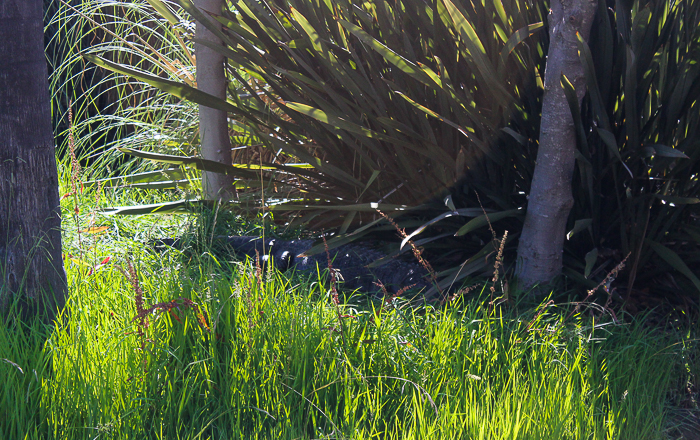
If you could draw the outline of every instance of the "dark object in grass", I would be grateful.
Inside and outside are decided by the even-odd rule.
[[[336,279],[342,283],[342,289],[357,290],[375,295],[382,293],[376,282],[381,281],[389,293],[395,294],[401,289],[410,285],[410,292],[416,292],[427,288],[430,284],[427,270],[417,263],[393,259],[378,267],[371,268],[367,266],[383,257],[385,254],[366,245],[348,244],[330,250],[330,257],[333,268],[336,272]],[[215,246],[223,245],[239,257],[244,255],[254,259],[259,255],[262,264],[266,264],[272,257],[275,267],[284,272],[290,270],[309,272],[317,272],[317,267],[322,270],[328,268],[328,258],[325,252],[311,256],[301,256],[316,243],[310,239],[290,240],[266,239],[250,236],[224,236],[215,238]],[[167,247],[182,248],[182,243],[180,239],[165,238],[153,242],[154,249],[161,251]]]

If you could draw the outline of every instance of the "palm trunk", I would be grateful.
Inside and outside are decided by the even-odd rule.
[[[232,164],[230,140],[228,133],[227,113],[223,111],[200,105],[199,110],[200,125],[199,130],[202,157],[228,165]],[[205,92],[225,100],[226,96],[226,78],[224,68],[225,59],[223,55],[204,45],[195,43],[195,50],[197,66],[197,88]],[[233,177],[224,174],[209,172],[203,172],[203,188],[205,197],[210,200],[215,200],[219,199],[230,200],[233,193]],[[221,14],[224,0],[195,0],[194,4],[205,13]],[[223,45],[221,40],[201,23],[196,22],[196,38],[218,45]],[[212,19],[211,22],[221,28],[217,21]]]
[[[3,43],[3,59],[0,65],[0,314],[6,314],[8,305],[18,299],[26,314],[46,312],[50,316],[64,305],[67,288],[66,278],[62,263],[58,186],[53,133],[50,116],[47,66],[44,53],[42,0],[3,0],[0,10],[0,39]]]
[[[519,243],[516,275],[522,288],[549,283],[561,273],[563,247],[568,216],[573,204],[571,183],[575,162],[576,139],[573,118],[561,84],[561,76],[565,74],[574,86],[580,104],[585,92],[585,75],[577,52],[577,32],[587,41],[597,5],[596,0],[552,0],[548,22],[550,39],[546,68],[538,154],[530,192],[525,222]]]

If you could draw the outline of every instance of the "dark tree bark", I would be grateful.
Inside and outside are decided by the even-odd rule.
[[[50,316],[64,305],[67,289],[66,276],[62,264],[58,183],[53,134],[50,116],[47,70],[43,41],[43,12],[42,0],[1,0],[0,5],[0,40],[4,49],[0,69],[0,313],[6,314],[9,306],[17,299],[27,314],[46,313]]]
[[[552,0],[549,18],[550,45],[547,58],[538,154],[531,187],[524,226],[519,242],[516,272],[520,287],[528,288],[534,285],[548,283],[561,273],[563,247],[568,216],[573,205],[571,183],[575,162],[576,139],[573,119],[561,83],[561,75],[565,74],[574,86],[580,104],[585,92],[585,79],[577,48],[577,32],[587,41],[597,5],[597,0]]]
[[[230,142],[226,112],[201,105],[199,105],[199,131],[202,157],[229,165],[232,163]],[[226,96],[226,80],[224,68],[225,58],[218,52],[204,45],[195,43],[197,88],[205,92],[225,100]],[[205,197],[210,200],[215,200],[219,199],[230,200],[233,193],[233,186],[234,180],[231,176],[219,173],[209,172],[203,172],[203,189]],[[194,4],[205,13],[221,14],[224,0],[194,0]],[[221,40],[201,23],[196,22],[196,38],[218,45],[223,45]],[[210,20],[220,28],[218,21]]]

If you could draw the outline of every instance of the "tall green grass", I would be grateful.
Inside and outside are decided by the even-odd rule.
[[[192,155],[198,147],[197,110],[195,105],[172,97],[122,75],[110,74],[86,62],[82,56],[87,49],[107,54],[112,61],[130,65],[193,85],[195,80],[195,69],[191,38],[195,27],[183,20],[179,26],[170,26],[146,1],[88,0],[68,1],[60,0],[46,0],[48,13],[45,22],[48,39],[46,52],[50,67],[51,102],[59,156],[66,160],[72,148],[82,163],[90,163],[89,178],[95,179],[161,169],[158,165],[126,158],[116,149],[122,146],[163,153]],[[70,145],[69,130],[75,134],[74,145]],[[73,124],[69,122],[69,109],[75,114]]]
[[[96,217],[92,225],[109,227],[99,235],[86,232],[98,199],[95,194],[82,193],[78,201],[80,216],[72,220],[73,199],[64,199],[65,259],[71,291],[66,307],[53,328],[37,322],[19,322],[14,315],[3,318],[0,328],[0,438],[123,439],[345,438],[546,439],[667,439],[674,422],[669,417],[688,396],[683,387],[698,385],[698,349],[692,332],[662,331],[639,320],[621,324],[547,303],[536,307],[489,307],[484,297],[461,298],[442,308],[412,308],[398,300],[388,303],[351,296],[337,314],[323,277],[318,274],[280,275],[211,251],[201,243],[189,250],[157,254],[144,245],[151,237],[176,234],[189,229],[195,243],[206,229],[184,217]],[[135,193],[110,192],[98,203],[123,202]],[[129,277],[130,263],[137,273],[138,289]],[[148,314],[138,312],[157,304],[161,306]],[[137,289],[142,292],[143,305],[136,305]]]

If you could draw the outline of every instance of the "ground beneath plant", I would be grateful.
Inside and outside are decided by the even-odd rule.
[[[700,409],[687,409],[679,408],[674,410],[673,409],[669,419],[671,428],[668,433],[668,438],[676,440],[700,440]]]

